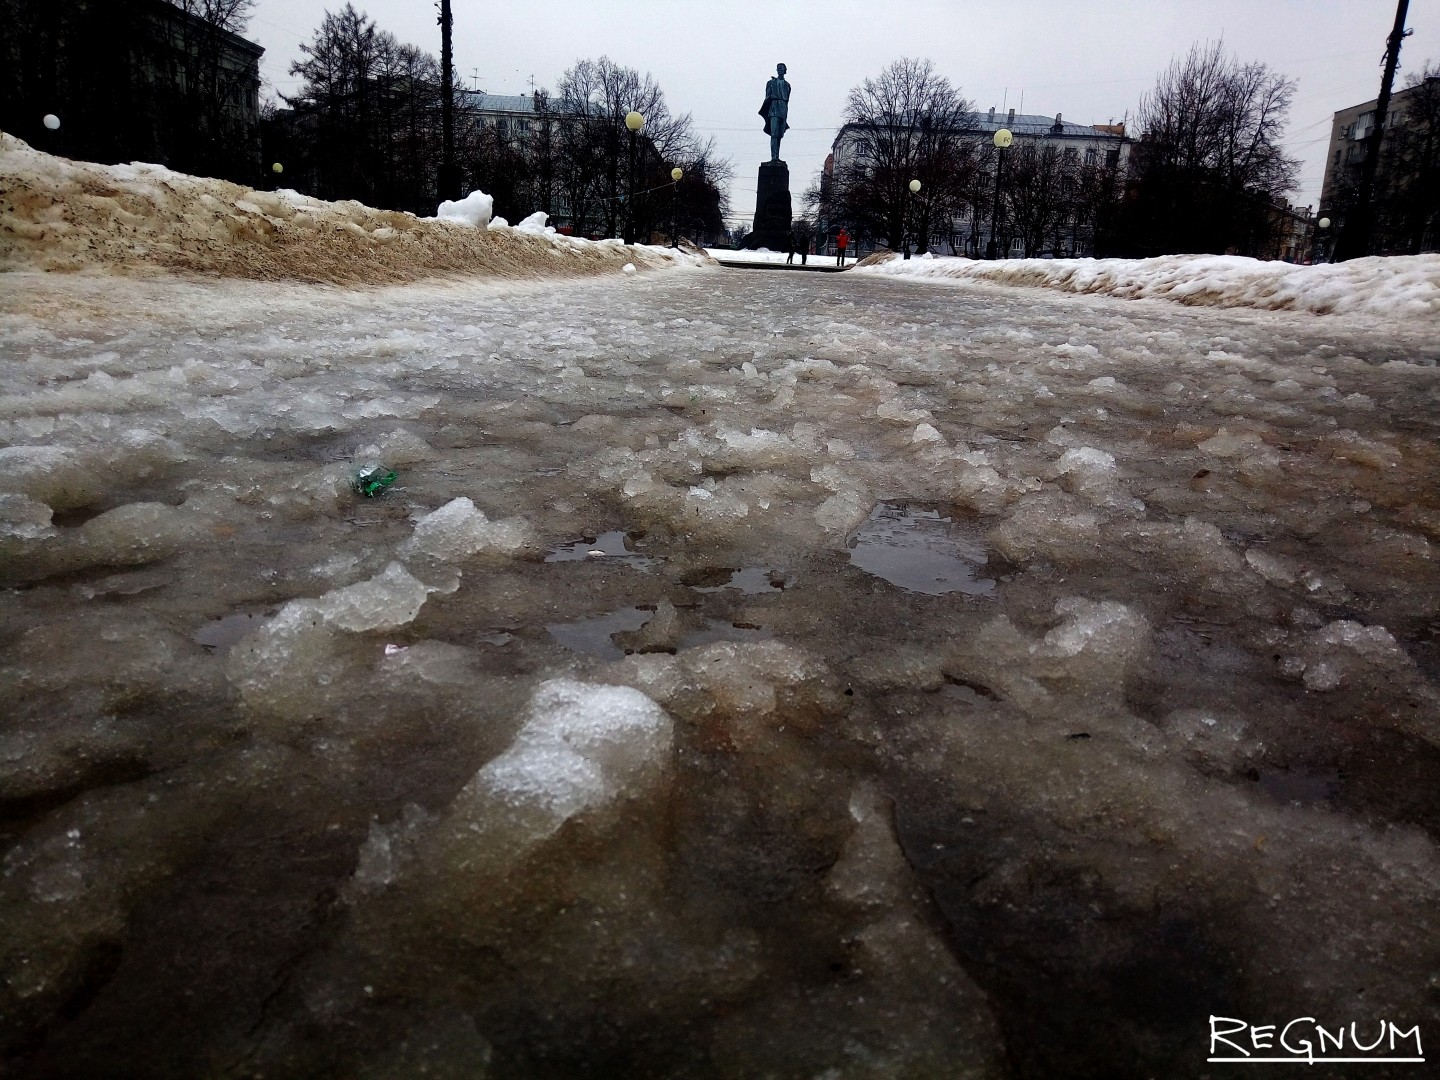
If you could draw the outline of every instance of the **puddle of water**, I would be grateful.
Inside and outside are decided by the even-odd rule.
[[[633,607],[628,607],[601,615],[585,618],[569,623],[547,624],[547,630],[556,642],[575,651],[587,653],[609,660],[623,659],[625,652],[611,639],[614,633],[638,630],[654,617],[654,611]]]
[[[686,573],[680,580],[681,584],[689,587],[698,592],[714,592],[726,587],[739,571],[729,567],[715,567],[707,566]]]
[[[729,575],[728,579],[716,584],[699,584],[692,586],[697,592],[706,593],[718,592],[725,589],[736,589],[748,595],[761,595],[781,591],[793,583],[782,572],[767,567],[747,567],[742,569],[716,568],[697,576],[697,580],[704,581],[708,580],[715,581],[725,574]]]
[[[220,654],[227,652],[238,642],[266,621],[263,615],[252,613],[237,613],[216,619],[206,624],[192,634],[192,640]]]
[[[1341,785],[1339,769],[1313,769],[1302,767],[1287,768],[1268,768],[1259,770],[1258,783],[1261,790],[1276,801],[1287,805],[1294,804],[1310,805],[1334,801],[1339,796]]]
[[[677,647],[681,651],[720,641],[747,642],[772,639],[774,635],[772,631],[764,627],[713,620],[706,620],[706,627],[683,634]]]
[[[628,535],[621,531],[612,531],[601,534],[593,539],[584,536],[579,540],[556,547],[545,558],[544,562],[556,562],[598,560],[606,559],[621,561],[628,565],[636,567],[647,567],[655,565],[658,560],[635,553],[627,548]]]
[[[977,528],[967,528],[934,511],[902,504],[880,502],[848,542],[852,564],[907,591],[936,595],[958,591],[973,595],[993,595],[996,581],[976,576],[977,570],[985,564],[989,554]]]

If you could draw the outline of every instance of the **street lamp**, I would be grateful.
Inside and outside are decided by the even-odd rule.
[[[986,258],[992,260],[997,259],[996,229],[997,231],[1000,195],[1001,175],[1003,169],[1004,151],[1013,143],[1013,134],[1007,129],[1002,127],[995,132],[993,139],[998,155],[990,234],[987,246]]]
[[[902,234],[903,258],[906,260],[910,259],[910,248],[907,224],[908,210],[908,201],[902,192]],[[918,179],[911,179],[906,187],[911,195],[917,195],[922,186]]]
[[[633,244],[635,240],[635,198],[636,180],[635,176],[636,162],[636,134],[644,126],[644,116],[637,111],[631,110],[625,117],[624,122],[629,134],[629,194],[627,200],[627,222],[624,239],[625,244]]]
[[[1328,261],[1322,256],[1317,258],[1317,254],[1324,251],[1328,248],[1327,237],[1320,235],[1331,227],[1331,218],[1322,216],[1317,222],[1317,232],[1312,243],[1312,263],[1319,261]]]
[[[671,169],[672,187],[672,246],[678,248],[678,184],[684,175],[682,169],[678,166]]]

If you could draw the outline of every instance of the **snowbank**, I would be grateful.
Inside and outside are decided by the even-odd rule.
[[[891,254],[856,268],[860,272],[916,278],[990,282],[995,284],[1045,287],[1067,292],[1107,294],[1129,299],[1152,298],[1173,300],[1187,305],[1306,311],[1318,314],[1365,314],[1381,316],[1440,317],[1440,255],[1364,258],[1345,263],[1307,266],[1232,256],[1180,255],[1140,260],[1097,259],[975,261],[970,259],[926,256],[905,261]]]
[[[146,163],[106,166],[54,157],[0,131],[0,269],[77,270],[96,267],[176,271],[265,280],[296,280],[342,284],[388,284],[440,276],[525,278],[618,272],[629,262],[645,269],[706,262],[695,250],[599,243],[560,235],[528,219],[513,229],[491,220],[491,197],[481,192],[442,206],[435,220],[371,208],[354,201],[326,202],[287,190],[261,191],[219,180],[191,176]]]
[[[439,206],[436,217],[445,220],[457,221],[478,228],[486,227],[491,220],[493,213],[493,198],[485,193],[477,190],[472,192],[463,199],[456,201],[442,201]]]

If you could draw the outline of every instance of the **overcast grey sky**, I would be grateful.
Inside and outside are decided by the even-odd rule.
[[[884,3],[837,0],[453,0],[456,67],[468,84],[493,93],[528,93],[531,84],[552,89],[576,59],[604,56],[655,76],[673,113],[690,113],[699,132],[712,135],[736,169],[731,203],[746,220],[753,212],[757,167],[770,153],[758,114],[765,82],[784,61],[792,87],[790,129],[781,145],[796,196],[813,180],[831,146],[848,89],[901,56],[926,57],[981,109],[1011,107],[1081,123],[1107,123],[1131,114],[1160,71],[1194,42],[1220,39],[1243,60],[1259,60],[1299,80],[1286,145],[1303,162],[1297,203],[1318,203],[1332,112],[1377,96],[1385,38],[1394,22],[1395,0],[888,0]],[[345,0],[259,0],[247,36],[267,48],[261,71],[273,91],[293,92],[298,84],[287,71],[328,10],[339,10]],[[438,5],[430,0],[356,0],[355,7],[401,39],[439,55]],[[1411,0],[1400,77],[1440,58],[1440,0]]]

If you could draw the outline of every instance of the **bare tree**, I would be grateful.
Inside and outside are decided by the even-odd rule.
[[[961,222],[964,228],[964,235],[961,241],[965,255],[978,259],[981,254],[981,232],[983,216],[993,208],[992,191],[998,153],[991,139],[981,139],[973,151],[970,170],[961,178],[960,191],[956,198],[957,209],[953,219]],[[957,245],[953,233],[950,240],[952,253],[956,253]]]
[[[946,220],[969,203],[968,182],[978,168],[972,106],[928,60],[903,58],[890,64],[875,79],[867,79],[849,91],[844,112],[847,153],[833,167],[833,175],[818,185],[812,206],[829,222],[843,221],[862,236],[882,237],[893,249],[902,245],[907,231],[906,213]],[[922,200],[911,199],[907,189],[911,180],[921,181]],[[922,226],[918,231],[927,236],[929,229]]]
[[[1185,58],[1175,60],[1140,103],[1137,120],[1143,135],[1132,162],[1133,210],[1129,222],[1133,244],[1146,254],[1183,251],[1256,252],[1267,248],[1272,206],[1294,188],[1299,163],[1279,148],[1296,84],[1259,62],[1241,63],[1217,43],[1193,46]]]
[[[676,151],[674,158],[661,166],[664,172],[660,182],[669,179],[668,169],[677,165],[683,170],[683,178],[672,191],[673,206],[680,234],[695,240],[710,243],[722,238],[725,230],[724,221],[731,209],[727,191],[734,174],[733,164],[727,159],[720,157],[713,137],[700,142],[693,141]],[[669,226],[664,219],[666,208],[664,198],[650,202],[668,236]]]
[[[1009,153],[1006,167],[1003,194],[1011,230],[1022,242],[1026,254],[1032,256],[1054,247],[1054,241],[1072,212],[1078,166],[1067,158],[1061,147],[1046,142],[1026,141]]]
[[[1122,181],[1119,149],[1108,152],[1105,158],[1093,164],[1082,164],[1075,174],[1070,216],[1067,223],[1070,233],[1068,246],[1071,254],[1078,255],[1085,254],[1104,255],[1113,243],[1117,216],[1121,209]]]
[[[240,34],[245,31],[255,5],[255,0],[164,0],[208,24],[232,33]]]
[[[477,123],[457,133],[457,156],[472,188],[478,188],[493,196],[495,214],[512,221],[521,219],[535,208],[531,180],[530,164],[526,154],[527,142],[521,132],[511,129],[508,119],[491,124]]]
[[[548,215],[553,215],[555,208],[555,187],[558,161],[559,137],[556,111],[548,91],[542,88],[532,92],[532,103],[535,115],[534,128],[523,148],[527,161],[527,171],[532,183],[534,204]]]
[[[614,235],[628,208],[624,202],[631,196],[628,172],[630,137],[623,120],[631,110],[644,116],[644,127],[636,140],[637,174],[647,179],[637,183],[636,214],[641,225],[664,215],[664,202],[647,197],[648,189],[667,186],[670,163],[696,157],[697,144],[690,115],[672,115],[661,90],[651,76],[617,64],[603,56],[597,60],[582,59],[564,73],[558,87],[558,111],[562,119],[559,182],[578,230],[594,221],[605,235]]]
[[[658,229],[667,236],[683,204],[694,233],[718,230],[725,200],[716,185],[729,177],[729,164],[716,156],[714,144],[696,139],[689,115],[672,115],[655,80],[603,58],[579,61],[565,75],[556,94],[538,89],[524,115],[488,117],[457,91],[456,153],[469,185],[493,195],[496,213],[514,221],[540,209],[583,235],[600,229],[611,235],[628,208],[629,135],[623,117],[634,109],[646,118],[636,145],[637,232],[643,237]],[[348,3],[339,12],[328,13],[291,71],[305,80],[299,93],[285,99],[295,112],[285,121],[314,193],[329,198],[358,198],[379,206],[428,211],[434,207],[435,166],[439,159],[440,68],[432,55],[397,40]],[[686,180],[677,189],[669,175],[677,163],[685,170]]]

